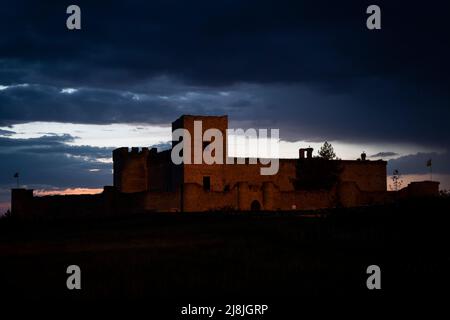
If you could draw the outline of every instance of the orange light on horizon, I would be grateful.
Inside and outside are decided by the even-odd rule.
[[[48,190],[42,189],[38,190],[34,190],[34,195],[37,196],[59,195],[83,195],[94,194],[98,194],[103,192],[103,188],[66,188],[68,189],[56,190]]]
[[[399,189],[402,189],[408,186],[409,183],[417,181],[429,181],[431,178],[429,174],[406,174],[404,175],[400,175],[400,180],[402,181],[401,185]],[[433,174],[432,180],[440,182],[439,189],[442,190],[450,190],[450,174]],[[390,191],[394,189],[393,186],[392,175],[387,175],[387,190]]]

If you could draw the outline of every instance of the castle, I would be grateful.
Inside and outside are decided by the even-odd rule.
[[[416,182],[398,192],[387,191],[386,160],[368,161],[363,153],[358,160],[328,160],[312,157],[312,148],[300,149],[298,159],[279,159],[278,173],[271,175],[260,175],[262,163],[254,163],[248,158],[234,159],[239,161],[231,162],[225,146],[224,163],[190,163],[174,164],[171,158],[171,150],[158,152],[156,148],[118,148],[113,151],[114,171],[113,175],[114,185],[105,187],[103,193],[92,195],[65,195],[34,197],[33,190],[19,189],[12,189],[12,214],[23,219],[94,216],[146,212],[193,212],[216,211],[282,211],[305,210],[338,207],[351,207],[385,203],[399,197],[428,196],[438,195],[439,183],[430,181]],[[226,147],[228,116],[201,116],[183,115],[172,123],[172,133],[177,129],[185,129],[193,134],[195,121],[202,121],[202,130],[217,129],[223,134]]]

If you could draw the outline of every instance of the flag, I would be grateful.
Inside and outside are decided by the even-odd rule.
[[[19,174],[17,171],[14,175],[14,178],[19,178]]]
[[[426,164],[427,167],[431,167],[432,165],[432,159],[429,159]]]

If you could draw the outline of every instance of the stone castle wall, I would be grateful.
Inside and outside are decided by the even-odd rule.
[[[260,210],[273,211],[306,210],[336,207],[351,207],[389,202],[397,198],[432,196],[439,194],[439,182],[428,182],[412,183],[397,193],[386,192],[386,161],[348,160],[323,160],[312,158],[312,148],[301,149],[299,159],[279,159],[279,170],[277,174],[266,176],[261,174],[262,165],[253,159],[233,159],[234,164],[191,164],[174,165],[171,160],[171,150],[159,152],[154,148],[120,148],[113,151],[114,169],[114,187],[105,187],[103,193],[95,195],[52,196],[34,197],[32,190],[16,189],[12,190],[12,210],[14,215],[26,219],[50,217],[115,215],[154,211],[164,212],[177,211],[190,212],[224,210]],[[197,139],[198,152],[202,153],[207,144],[201,141],[202,133],[211,128],[219,129],[224,139],[223,163],[229,163],[231,158],[226,158],[226,131],[229,119],[225,116],[218,117],[202,116],[183,116],[172,123],[172,130],[183,128],[188,129],[191,134],[193,151],[195,147],[194,143]],[[197,119],[202,121],[202,132],[198,135],[194,135],[194,123]],[[194,159],[191,153],[191,163]]]
[[[380,191],[386,191],[387,187],[386,180],[387,175],[386,168],[386,161],[374,161],[348,160],[342,161],[343,166],[343,170],[340,177],[342,182],[354,182],[357,184],[361,191],[373,192]]]

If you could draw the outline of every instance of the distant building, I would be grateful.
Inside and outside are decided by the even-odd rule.
[[[403,197],[410,196],[428,196],[437,195],[439,183],[429,181],[417,182],[396,193],[387,191],[386,160],[368,161],[364,154],[359,160],[326,160],[312,157],[312,148],[300,149],[298,159],[279,159],[279,169],[276,175],[260,175],[261,164],[251,164],[249,159],[239,159],[243,163],[225,164],[173,164],[170,150],[159,152],[154,148],[119,148],[113,151],[114,171],[114,187],[105,187],[103,193],[95,195],[73,195],[33,197],[33,190],[19,189],[12,189],[12,214],[22,218],[51,218],[81,216],[122,214],[153,211],[160,212],[241,211],[283,211],[316,209],[338,207],[351,207],[384,203],[392,200],[395,194]],[[172,130],[186,128],[193,135],[194,121],[202,121],[202,131],[214,127],[223,133],[225,150],[223,157],[227,157],[226,142],[228,123],[228,116],[201,116],[183,115],[172,123]]]

